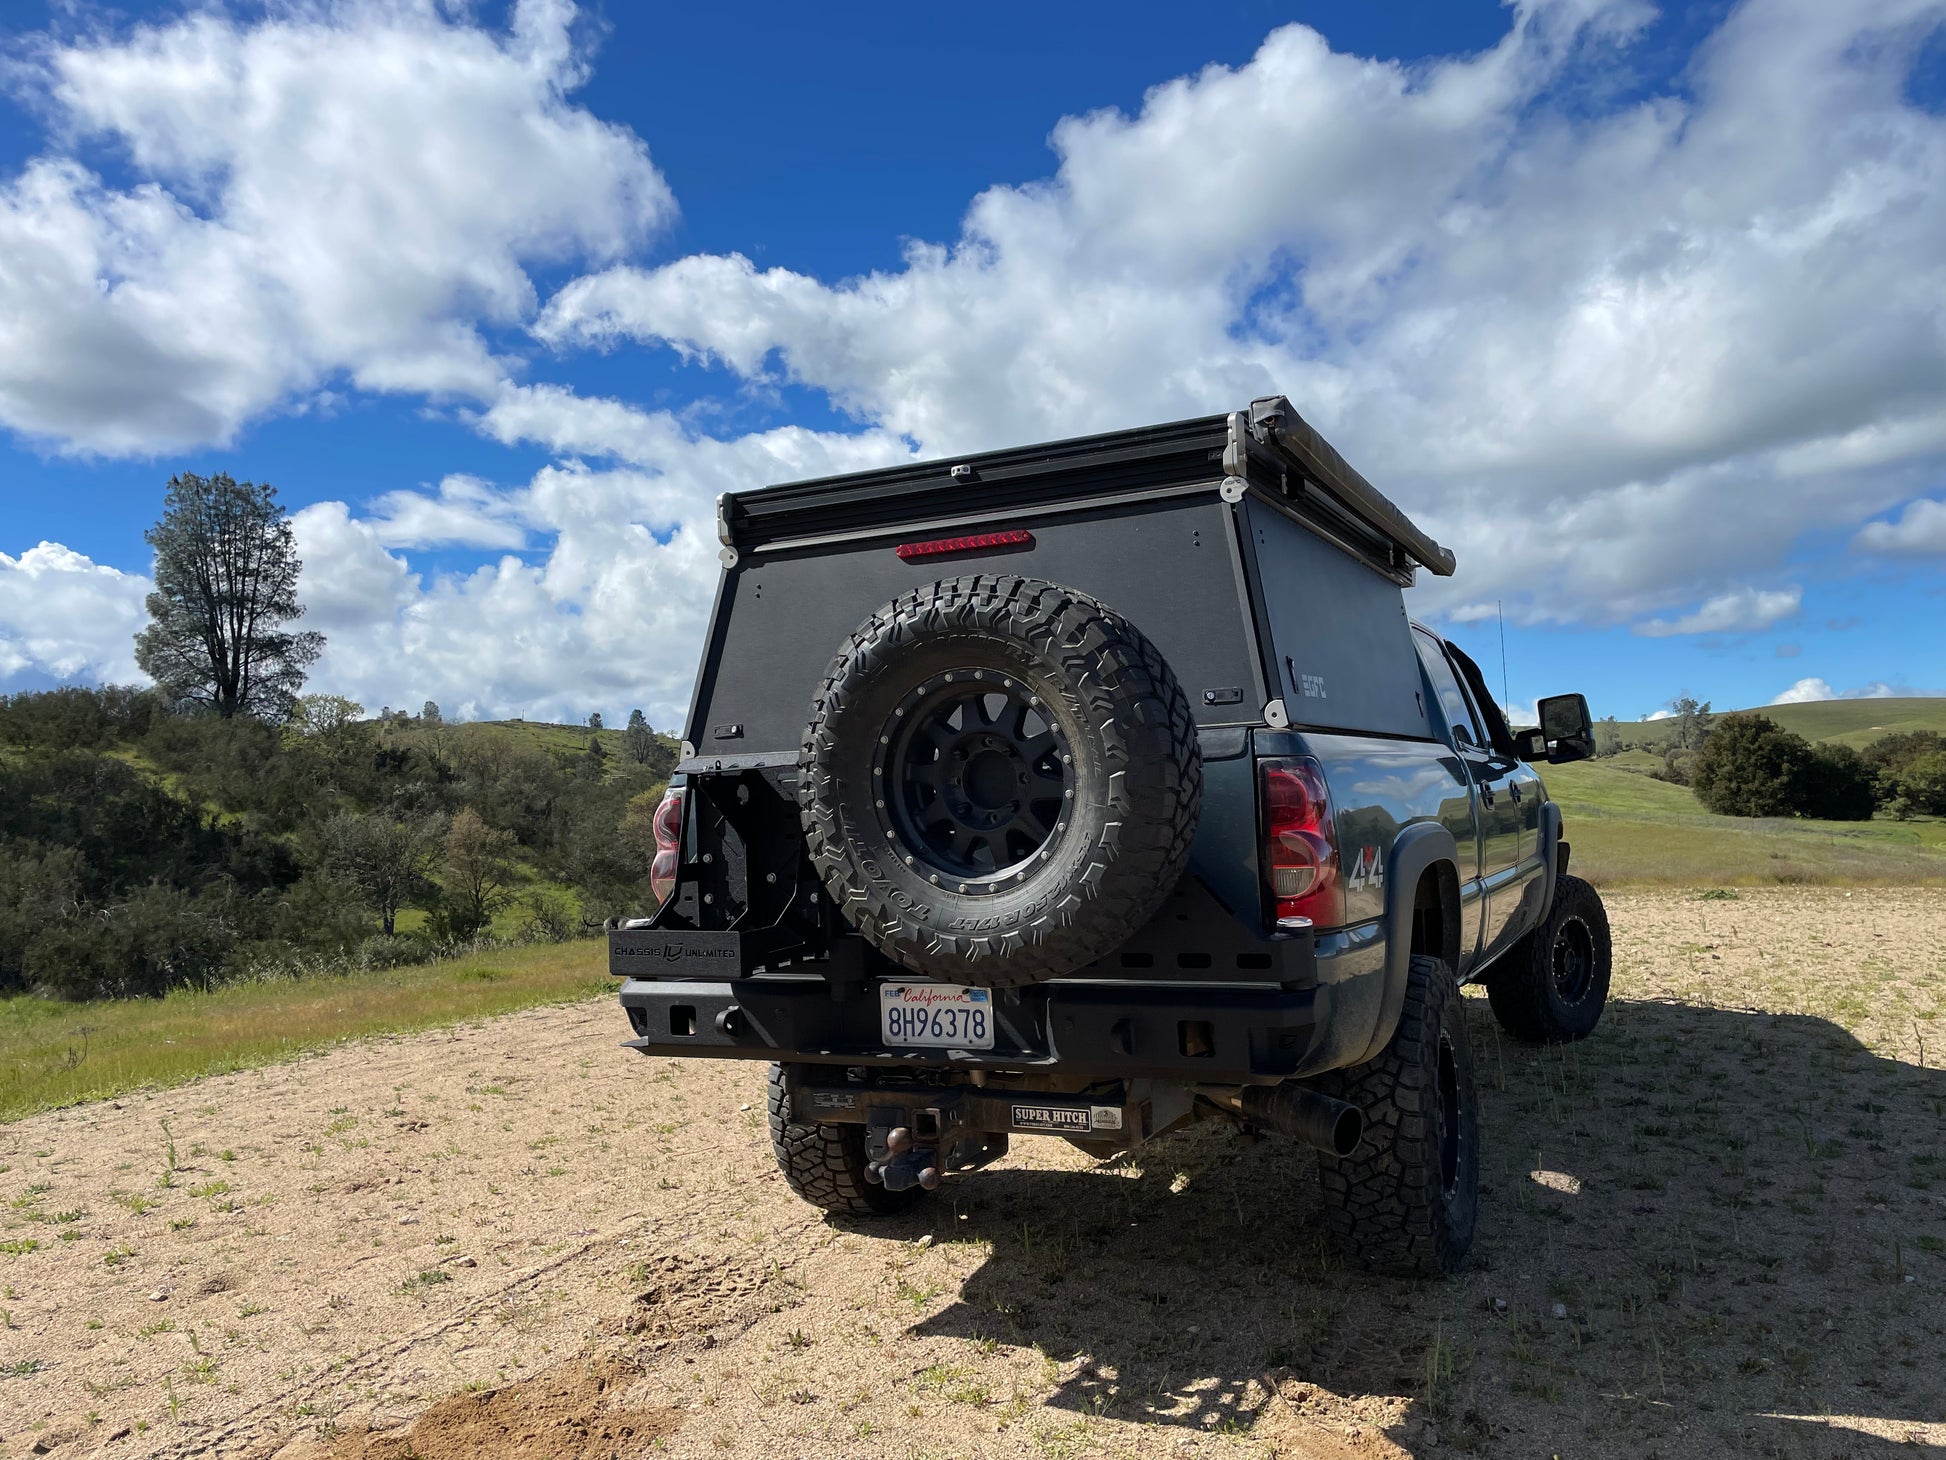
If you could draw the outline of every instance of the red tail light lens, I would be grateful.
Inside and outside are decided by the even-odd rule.
[[[1324,776],[1317,762],[1307,757],[1263,762],[1260,767],[1265,835],[1264,866],[1277,921],[1302,917],[1321,927],[1343,923],[1343,895],[1334,819]]]
[[[665,794],[657,809],[653,824],[656,847],[650,873],[651,889],[659,905],[667,900],[676,886],[681,834],[683,795],[682,789],[672,787]]]
[[[1006,530],[925,541],[899,544],[895,549],[896,555],[903,560],[909,561],[993,551],[997,549],[1031,547],[1034,542],[1033,534],[1025,530]]]

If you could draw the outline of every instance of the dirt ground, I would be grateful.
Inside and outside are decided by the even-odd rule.
[[[762,1067],[639,1059],[607,999],[434,1034],[352,1045],[294,1063],[0,1127],[0,1454],[281,1457],[285,1460],[456,1460],[460,1456],[1010,1456],[1359,1457],[1464,1453],[1522,1457],[1859,1456],[1946,1452],[1946,898],[1936,891],[1611,895],[1619,964],[1613,1005],[1594,1039],[1565,1051],[1532,1052],[1499,1039],[1483,998],[1468,1000],[1484,1093],[1482,1235],[1464,1275],[1428,1285],[1348,1272],[1321,1242],[1318,1184],[1308,1156],[1202,1126],[1115,1164],[1023,1137],[1003,1166],[952,1183],[918,1213],[876,1226],[830,1222],[790,1197],[763,1138]]]

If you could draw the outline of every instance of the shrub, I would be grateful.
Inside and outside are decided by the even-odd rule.
[[[1811,746],[1811,760],[1799,804],[1800,814],[1827,820],[1854,821],[1871,820],[1874,808],[1874,777],[1870,767],[1858,751],[1842,743]]]
[[[236,939],[230,925],[181,890],[156,884],[118,904],[65,919],[41,932],[26,949],[24,975],[35,989],[54,998],[77,1000],[157,995],[175,986],[216,983]]]
[[[438,956],[438,949],[428,940],[407,935],[379,934],[367,938],[358,946],[353,961],[357,967],[367,969],[388,969],[427,963]]]
[[[1917,810],[1931,814],[1946,815],[1946,747],[1917,756],[1895,775],[1896,794]]]
[[[537,888],[526,899],[526,916],[521,931],[523,942],[564,942],[577,936],[580,930],[578,916],[568,898]]]
[[[1815,768],[1810,745],[1805,740],[1760,714],[1729,715],[1717,723],[1695,758],[1690,781],[1698,799],[1711,811],[1721,815],[1786,817],[1801,813]]]

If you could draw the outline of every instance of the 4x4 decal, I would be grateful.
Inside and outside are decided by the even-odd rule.
[[[1351,875],[1346,882],[1347,890],[1380,889],[1384,884],[1384,854],[1382,849],[1374,846],[1360,847]]]

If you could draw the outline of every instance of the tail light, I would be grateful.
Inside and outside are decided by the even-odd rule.
[[[1265,835],[1264,866],[1277,922],[1304,918],[1319,926],[1335,926],[1343,922],[1343,893],[1335,826],[1326,783],[1320,765],[1309,757],[1264,761],[1260,767]]]
[[[682,822],[683,790],[672,786],[665,794],[656,811],[653,826],[656,847],[650,871],[650,886],[659,906],[669,898],[676,887]]]

